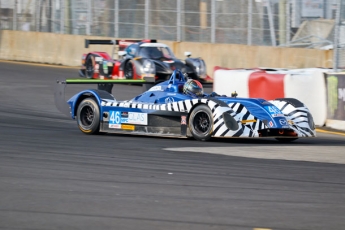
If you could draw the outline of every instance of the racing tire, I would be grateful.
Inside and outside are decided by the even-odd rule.
[[[130,60],[125,64],[124,73],[126,79],[133,79],[134,75],[134,65],[132,61]]]
[[[79,105],[77,111],[77,123],[79,128],[83,133],[88,134],[97,134],[99,133],[100,121],[100,112],[99,107],[96,101],[92,98],[85,98]]]
[[[91,55],[90,55],[86,58],[85,65],[85,74],[86,78],[92,79],[91,78],[93,77],[94,73],[95,64],[94,57]]]
[[[284,143],[288,143],[296,140],[299,138],[274,138],[280,142]]]
[[[198,105],[191,113],[189,119],[188,125],[191,133],[196,140],[202,141],[206,141],[210,139],[212,135],[213,131],[213,116],[210,108],[206,105]]]

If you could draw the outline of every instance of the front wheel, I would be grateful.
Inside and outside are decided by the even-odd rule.
[[[92,98],[85,98],[79,105],[77,111],[77,123],[79,128],[83,133],[88,134],[96,134],[99,132],[100,120],[100,111],[97,102]]]
[[[212,113],[210,109],[207,105],[199,105],[194,109],[190,115],[189,120],[189,127],[191,132],[193,136],[196,140],[205,141],[209,140],[211,138],[213,131],[213,117]]]

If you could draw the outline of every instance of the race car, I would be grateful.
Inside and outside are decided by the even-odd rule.
[[[212,138],[225,138],[244,137],[248,138],[271,137],[284,142],[292,141],[304,137],[316,137],[315,127],[312,115],[306,106],[297,99],[287,98],[282,98],[270,101],[257,98],[239,98],[235,93],[230,96],[220,95],[214,92],[210,94],[204,93],[200,82],[192,79],[187,79],[181,71],[175,70],[169,80],[160,83],[139,95],[131,99],[123,101],[117,101],[112,94],[102,90],[90,89],[79,92],[66,102],[63,98],[65,86],[69,81],[58,81],[55,99],[58,108],[67,115],[76,120],[79,128],[84,134],[111,133],[123,133],[140,135],[186,137],[193,137],[197,140],[206,141]]]
[[[111,56],[107,53],[103,52],[92,52],[82,55],[82,65],[79,74],[82,77],[96,79],[135,79],[154,78],[156,83],[168,80],[175,69],[180,69],[187,77],[198,80],[202,82],[211,82],[212,80],[206,73],[206,64],[202,58],[192,58],[190,52],[184,52],[187,57],[184,61],[176,58],[171,49],[165,44],[159,43],[155,40],[91,40],[85,39],[85,46],[87,48],[93,44],[114,45],[113,52]],[[118,59],[113,59],[116,46],[118,49]]]

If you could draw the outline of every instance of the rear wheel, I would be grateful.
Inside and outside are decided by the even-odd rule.
[[[94,74],[94,70],[95,64],[94,57],[91,55],[89,55],[86,60],[85,62],[86,74],[86,78],[92,78]]]
[[[124,74],[126,79],[133,79],[134,73],[134,66],[132,61],[130,59],[125,65]]]
[[[189,120],[189,127],[191,132],[193,136],[196,140],[205,141],[209,140],[211,138],[213,130],[213,117],[212,113],[210,109],[207,105],[199,105],[194,109],[190,115]]]
[[[83,133],[88,134],[96,134],[99,132],[100,120],[100,111],[97,102],[92,98],[85,98],[79,105],[77,111],[77,123],[79,128]]]

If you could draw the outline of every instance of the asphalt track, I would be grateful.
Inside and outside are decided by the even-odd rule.
[[[301,139],[289,144],[282,144],[272,139],[225,139],[208,142],[198,142],[194,140],[121,135],[110,135],[90,136],[82,134],[77,128],[76,123],[58,112],[54,105],[53,90],[54,80],[60,77],[77,77],[77,69],[4,62],[0,63],[0,229],[141,229],[145,230],[160,229],[186,229],[190,230],[217,229],[262,229],[285,230],[305,229],[336,230],[345,228],[345,136],[318,132],[318,138]],[[119,100],[130,98],[141,92],[141,87],[128,85],[116,85],[112,93]],[[70,96],[86,86],[71,86],[66,93]]]

